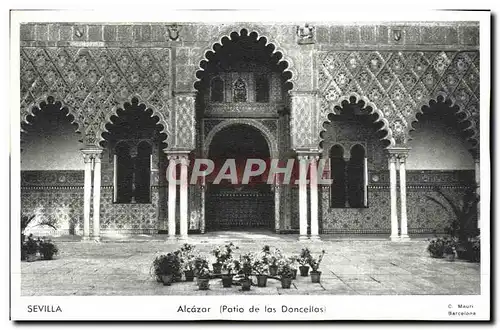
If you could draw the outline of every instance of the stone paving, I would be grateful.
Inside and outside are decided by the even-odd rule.
[[[169,240],[163,236],[138,236],[127,238],[114,237],[104,239],[100,242],[81,242],[74,238],[54,238],[61,253],[52,261],[21,262],[22,295],[48,296],[71,295],[222,295],[253,295],[257,294],[276,295],[288,294],[295,295],[408,295],[461,295],[480,294],[480,264],[458,260],[451,262],[429,257],[426,251],[427,241],[423,239],[414,239],[408,242],[391,242],[385,239],[360,237],[351,239],[323,236],[321,242],[299,242],[296,235],[280,235],[261,233],[222,232],[190,236],[188,242],[196,245],[198,251],[208,254],[215,246],[231,241],[240,247],[239,253],[259,251],[265,243],[277,247],[287,254],[297,254],[303,246],[309,247],[313,253],[318,253],[324,248],[327,252],[321,266],[321,284],[311,283],[310,277],[298,277],[293,282],[291,289],[282,289],[279,281],[270,278],[265,288],[254,287],[248,292],[242,292],[238,286],[223,289],[220,278],[211,280],[209,291],[200,291],[194,282],[175,283],[171,286],[164,286],[150,277],[149,272],[150,265],[156,254],[171,251],[179,247],[183,243]]]

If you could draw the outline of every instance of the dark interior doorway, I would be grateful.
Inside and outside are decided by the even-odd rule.
[[[259,130],[248,125],[236,124],[225,128],[215,135],[210,145],[209,158],[215,162],[216,172],[221,168],[227,159],[235,159],[238,176],[238,184],[232,183],[228,180],[222,180],[219,185],[213,183],[213,178],[208,182],[207,186],[205,207],[206,223],[206,230],[237,230],[260,229],[273,229],[274,223],[274,194],[271,189],[271,185],[267,184],[265,176],[254,177],[246,184],[241,183],[243,172],[247,159],[254,158],[269,160],[270,154],[267,142]]]

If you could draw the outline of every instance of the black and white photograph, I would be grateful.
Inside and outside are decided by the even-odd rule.
[[[11,214],[11,317],[15,320],[377,320],[490,320],[490,310],[490,81],[490,11],[453,11],[368,15],[261,11],[189,11],[143,14],[82,11],[36,11],[11,10]]]

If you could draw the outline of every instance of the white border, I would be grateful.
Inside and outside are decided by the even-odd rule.
[[[20,186],[19,169],[20,160],[19,127],[19,23],[24,22],[212,22],[293,22],[297,24],[304,22],[371,22],[446,21],[480,21],[481,69],[481,180],[482,250],[481,275],[481,295],[475,296],[262,296],[208,296],[185,296],[67,297],[20,297],[20,257],[18,249],[12,248],[11,317],[15,320],[166,320],[219,319],[218,306],[223,303],[230,305],[237,304],[242,307],[271,305],[279,308],[284,302],[296,307],[312,305],[326,307],[327,312],[323,314],[254,314],[248,313],[227,315],[226,319],[267,320],[359,319],[370,320],[406,319],[415,320],[488,320],[490,315],[490,287],[489,278],[490,262],[489,236],[483,233],[490,233],[490,200],[484,196],[490,196],[489,113],[490,103],[490,17],[488,12],[455,12],[445,11],[435,12],[414,10],[410,12],[378,11],[373,10],[360,12],[309,11],[299,7],[299,11],[199,11],[133,10],[116,12],[116,7],[108,10],[68,11],[50,12],[46,11],[14,12],[11,17],[10,71],[11,159],[11,197],[12,247],[19,246],[18,216],[20,212]],[[447,317],[448,304],[474,304],[475,317]],[[177,306],[194,303],[199,306],[212,306],[213,313],[203,316],[175,313]],[[49,305],[59,305],[64,309],[64,313],[26,313],[28,304]],[[143,309],[136,306],[148,306]]]

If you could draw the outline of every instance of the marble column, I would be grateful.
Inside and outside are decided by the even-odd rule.
[[[175,238],[176,228],[176,183],[176,172],[177,156],[173,155],[168,156],[169,161],[169,165],[167,170],[168,192],[168,238]]]
[[[84,209],[83,235],[82,240],[88,240],[90,236],[90,215],[91,201],[92,185],[91,181],[92,177],[92,153],[85,150],[82,150],[83,155],[84,159]]]
[[[180,174],[180,239],[186,239],[188,235],[188,156],[183,154],[180,158],[181,169]]]
[[[279,234],[280,228],[280,213],[281,215],[280,209],[281,207],[280,203],[281,187],[279,183],[275,183],[274,188],[274,194],[275,208],[274,212],[275,220],[275,232]]]
[[[480,161],[479,157],[477,157],[474,159],[475,165],[475,177],[476,191],[475,191],[478,196],[480,196]],[[477,207],[477,228],[480,228],[480,202],[479,200]]]
[[[298,179],[299,187],[299,208],[300,234],[299,239],[302,240],[307,239],[308,208],[307,185],[307,181],[308,155],[298,155],[299,163],[299,181]]]
[[[397,158],[395,154],[389,154],[389,163],[390,185],[390,196],[391,218],[391,237],[390,235],[391,240],[399,240],[398,230],[397,199],[397,179],[396,164]]]
[[[311,235],[310,239],[319,240],[319,230],[318,207],[318,171],[317,164],[319,156],[313,155],[315,156],[311,156],[310,169],[310,199],[311,207],[310,205],[311,219]]]
[[[406,162],[407,154],[403,153],[398,156],[399,162],[400,186],[400,192],[401,214],[401,228],[400,239],[406,241],[410,239],[408,235],[407,214],[406,191]]]
[[[92,237],[95,241],[100,239],[100,207],[101,185],[101,165],[102,149],[94,154],[94,161],[93,200],[93,230]]]

